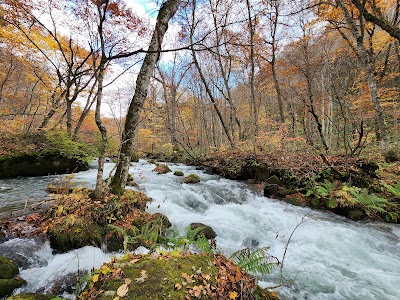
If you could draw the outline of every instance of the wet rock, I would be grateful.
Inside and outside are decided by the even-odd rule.
[[[249,250],[253,250],[256,249],[259,245],[259,241],[257,239],[250,237],[248,237],[244,239],[242,243],[242,246],[251,249]]]
[[[61,154],[45,154],[41,155],[23,155],[12,157],[7,157],[0,160],[0,178],[7,178],[21,176],[41,176],[51,174],[60,174],[67,173],[71,171],[80,171],[88,169],[88,163],[82,163],[79,159],[63,157]]]
[[[347,214],[348,218],[349,218],[354,221],[358,221],[362,219],[364,215],[363,211],[359,209],[351,209]]]
[[[23,244],[20,243],[18,239],[13,239],[5,243],[0,244],[0,253],[5,257],[11,260],[20,268],[26,269],[33,266],[37,266],[42,266],[45,262],[36,255],[36,252],[42,247],[45,240],[43,237],[37,237],[33,239],[25,240]],[[19,252],[14,250],[18,248]],[[32,261],[36,262],[33,265]]]
[[[11,295],[14,290],[26,284],[26,281],[21,278],[16,278],[12,279],[0,279],[0,298],[9,296],[10,295]]]
[[[195,238],[198,236],[205,235],[203,236],[207,239],[212,239],[216,237],[217,235],[213,229],[209,226],[202,223],[191,223],[190,226],[191,230],[194,230],[198,228],[203,228],[197,233]]]
[[[200,181],[200,177],[198,175],[194,174],[189,174],[191,175],[186,176],[183,181],[183,183],[190,184],[199,183]]]
[[[174,172],[174,175],[177,176],[184,176],[184,173],[182,171],[178,170]]]
[[[19,274],[19,270],[17,266],[14,262],[7,258],[3,256],[0,256],[0,279],[11,279],[15,277],[15,276]]]
[[[271,197],[284,198],[288,193],[288,192],[281,180],[275,175],[273,175],[267,180],[265,185],[264,188],[264,196],[267,197]]]
[[[52,300],[50,299],[64,300],[64,298],[52,295],[34,294],[32,293],[23,293],[25,294],[21,294],[10,296],[12,297],[7,298],[7,300]]]
[[[14,262],[3,256],[0,256],[0,298],[8,296],[16,289],[26,284],[26,281],[21,278],[17,275],[19,274],[19,270],[17,266]]]
[[[171,227],[172,225],[167,216],[164,215],[160,213],[156,213],[152,215],[152,219],[156,222],[161,223],[162,227],[167,228]]]
[[[167,165],[163,164],[158,164],[154,170],[153,168],[153,172],[157,172],[157,174],[165,174],[169,172],[172,172],[170,168]]]
[[[95,224],[91,223],[87,220],[81,218],[75,219],[71,214],[62,218],[59,223],[55,224],[49,229],[48,234],[50,242],[51,247],[61,252],[66,252],[70,250],[79,248],[90,245],[99,247],[101,244],[103,231],[101,227]]]

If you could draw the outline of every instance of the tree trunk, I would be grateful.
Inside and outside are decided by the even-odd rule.
[[[355,39],[356,40],[359,60],[365,71],[367,75],[367,80],[370,94],[370,98],[373,103],[375,107],[375,111],[376,125],[380,135],[380,140],[382,152],[385,156],[388,152],[389,148],[389,142],[385,123],[385,119],[380,99],[378,94],[378,90],[376,81],[374,75],[374,70],[369,56],[367,52],[363,43],[364,38],[362,32],[360,33],[358,28],[345,4],[344,4],[342,0],[338,0],[337,2],[341,8],[345,18],[346,22],[349,27],[352,34]],[[360,25],[360,30],[364,30],[362,26],[363,24]]]
[[[142,108],[147,95],[150,79],[157,61],[159,59],[162,42],[165,34],[168,28],[168,22],[175,14],[182,0],[167,0],[161,7],[158,14],[155,29],[154,29],[150,44],[140,71],[137,78],[135,92],[127,112],[126,119],[122,139],[118,163],[112,183],[112,191],[117,194],[121,194],[125,188],[131,159],[131,154],[135,132],[139,119],[139,114]]]
[[[255,90],[254,83],[255,73],[254,50],[254,27],[251,15],[251,10],[250,1],[246,0],[246,3],[248,15],[248,22],[250,37],[250,68],[251,68],[249,77],[250,89],[250,101],[252,106],[253,112],[253,126],[254,142],[258,134],[258,113],[255,96]]]

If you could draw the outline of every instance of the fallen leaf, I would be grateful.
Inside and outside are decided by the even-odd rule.
[[[125,284],[129,286],[131,283],[131,279],[130,278],[126,278],[125,280]]]
[[[95,284],[97,282],[99,278],[99,274],[95,274],[94,276],[93,274],[92,280]]]
[[[175,284],[175,289],[178,290],[180,290],[182,287],[182,285],[178,283]]]
[[[125,297],[128,292],[129,289],[127,284],[124,284],[120,286],[117,290],[117,295],[120,297]]]
[[[229,295],[229,299],[236,299],[238,295],[237,292],[233,291],[234,292],[230,292]]]

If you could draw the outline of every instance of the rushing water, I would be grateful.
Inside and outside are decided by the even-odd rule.
[[[246,184],[221,178],[214,175],[209,175],[188,166],[170,164],[172,171],[181,170],[186,174],[193,173],[200,175],[201,182],[195,185],[181,184],[182,178],[175,176],[171,173],[160,175],[150,172],[155,166],[141,160],[130,168],[135,180],[154,200],[148,209],[150,213],[159,212],[164,213],[181,232],[192,222],[201,222],[212,226],[217,234],[217,246],[224,254],[229,255],[249,244],[258,244],[258,247],[269,246],[271,254],[281,259],[287,245],[287,253],[284,261],[283,274],[284,282],[290,285],[278,290],[283,299],[399,299],[400,291],[400,227],[394,224],[370,223],[356,223],[331,214],[293,206],[282,202],[268,199],[251,190]],[[27,288],[33,290],[43,287],[43,282],[36,279],[41,276],[49,281],[54,281],[62,274],[66,274],[72,270],[62,270],[68,261],[71,268],[91,269],[110,257],[98,249],[87,247],[60,255],[52,255],[49,245],[45,244],[31,251],[30,262],[20,274],[30,283]],[[90,186],[95,180],[95,169],[76,174],[75,180]],[[265,286],[276,285],[279,281],[279,268],[270,275],[264,278],[261,284]],[[31,178],[25,179],[34,188],[45,182],[46,178]],[[304,218],[304,221],[295,231],[289,244],[286,243],[294,229]],[[24,207],[25,200],[18,203],[14,202],[15,207]],[[10,206],[0,197],[0,207]],[[106,164],[106,175],[111,169],[113,164]],[[10,186],[9,194],[16,188],[8,182],[4,182]],[[10,241],[0,246],[0,254],[7,245]],[[84,266],[82,257],[89,257]],[[73,262],[76,257],[82,258],[77,262]],[[1,180],[0,187],[4,186]]]

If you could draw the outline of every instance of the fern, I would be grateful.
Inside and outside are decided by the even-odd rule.
[[[400,183],[398,183],[394,185],[390,185],[382,181],[380,181],[381,185],[383,185],[387,191],[393,195],[394,196],[398,198],[400,198]]]
[[[174,228],[169,232],[167,240],[164,243],[166,248],[173,249],[181,249],[185,251],[188,250],[192,246],[193,246],[203,253],[212,253],[212,249],[207,239],[202,234],[198,234],[205,228],[203,227],[199,227],[192,230],[189,226],[185,228],[185,235],[181,236],[177,229],[175,225]]]
[[[235,264],[237,264],[243,271],[248,272],[255,275],[257,274],[261,275],[265,275],[271,273],[272,269],[278,263],[277,259],[269,254],[269,247],[264,247],[256,250],[252,252],[249,248],[242,249],[232,254],[231,258]]]

